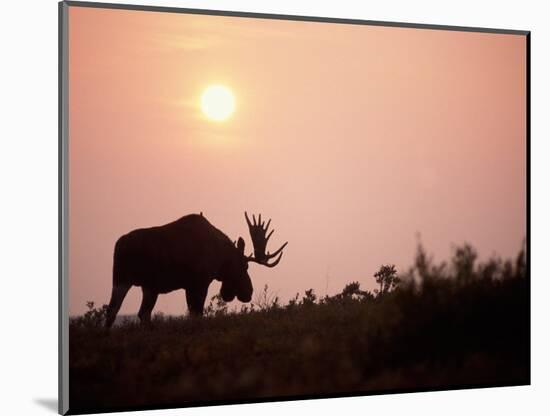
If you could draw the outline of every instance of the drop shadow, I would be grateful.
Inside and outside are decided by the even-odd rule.
[[[36,398],[35,397],[34,402],[51,411],[57,414],[58,410],[58,402],[57,398]]]

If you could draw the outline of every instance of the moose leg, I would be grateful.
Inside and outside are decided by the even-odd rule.
[[[138,315],[142,324],[150,323],[151,318],[151,314],[156,302],[159,294],[149,289],[142,288],[143,295],[142,302],[139,310]]]
[[[108,307],[107,311],[107,315],[105,325],[109,329],[113,323],[125,297],[131,286],[132,285],[126,284],[121,285],[113,285],[111,298]]]
[[[199,317],[203,315],[204,304],[208,290],[208,286],[204,287],[197,287],[189,289],[186,289],[186,299],[189,312],[191,316],[195,317]]]

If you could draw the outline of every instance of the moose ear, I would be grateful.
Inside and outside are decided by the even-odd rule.
[[[240,236],[237,243],[237,247],[240,252],[244,255],[245,246],[245,242],[243,238],[241,237]]]

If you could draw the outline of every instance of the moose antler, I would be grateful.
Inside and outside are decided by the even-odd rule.
[[[283,254],[283,250],[289,242],[286,242],[277,250],[273,253],[266,252],[267,242],[275,230],[272,230],[266,235],[268,229],[271,222],[271,218],[265,225],[261,218],[261,214],[259,214],[257,223],[255,215],[253,215],[253,221],[251,222],[246,211],[245,216],[248,226],[254,249],[254,254],[247,257],[248,261],[252,261],[268,267],[275,267],[280,261]],[[278,256],[274,262],[268,264],[268,260]]]

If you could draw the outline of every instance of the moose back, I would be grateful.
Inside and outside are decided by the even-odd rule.
[[[215,279],[222,282],[220,293],[224,301],[229,302],[236,297],[242,302],[248,302],[252,299],[253,287],[248,272],[248,262],[254,262],[269,267],[274,267],[280,262],[286,243],[273,253],[266,252],[267,243],[274,231],[267,233],[271,220],[262,223],[261,213],[257,220],[254,214],[251,221],[245,211],[245,217],[253,244],[254,254],[245,256],[245,242],[241,236],[235,244],[221,231],[215,227],[201,214],[191,214],[165,225],[134,230],[120,237],[115,245],[113,264],[113,285],[111,297],[107,312],[106,326],[111,327],[127,293],[132,286],[142,287],[143,296],[138,315],[142,323],[149,322],[159,294],[181,289],[185,289],[188,308],[191,315],[202,315],[205,301],[210,283]]]

